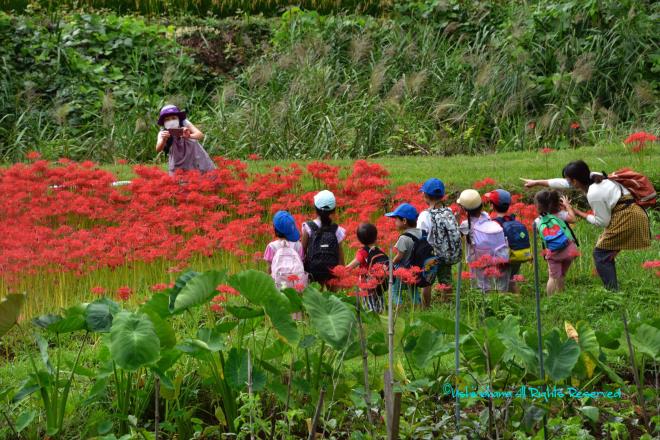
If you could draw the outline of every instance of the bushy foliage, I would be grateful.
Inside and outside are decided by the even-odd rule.
[[[227,19],[188,17],[143,19],[125,16],[35,11],[32,16],[0,14],[0,34],[6,43],[0,50],[4,72],[0,85],[1,138],[0,157],[15,161],[28,150],[39,149],[47,159],[63,156],[107,161],[121,157],[138,161],[153,160],[156,111],[168,101],[190,109],[192,121],[208,135],[204,143],[211,153],[243,158],[253,152],[265,157],[360,157],[393,154],[444,154],[566,146],[590,143],[634,127],[654,131],[657,126],[659,62],[652,24],[658,7],[641,1],[484,2],[436,1],[389,3],[382,15],[327,15],[293,7],[274,19],[250,16]]]

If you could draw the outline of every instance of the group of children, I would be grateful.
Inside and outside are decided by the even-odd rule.
[[[516,292],[521,265],[532,260],[529,231],[514,215],[508,213],[511,203],[511,194],[502,188],[481,196],[474,188],[463,191],[457,201],[466,219],[459,224],[456,214],[445,205],[445,186],[438,178],[430,178],[420,188],[428,207],[420,213],[412,204],[404,203],[384,215],[392,218],[400,235],[393,249],[392,264],[395,269],[409,269],[416,277],[414,282],[408,277],[394,277],[392,301],[397,305],[403,302],[402,292],[407,291],[413,304],[430,305],[432,287],[437,282],[443,285],[451,284],[453,267],[462,257],[464,248],[470,276],[475,287],[483,291]],[[332,289],[333,268],[346,264],[341,244],[346,236],[346,230],[333,221],[337,200],[332,192],[324,190],[314,196],[316,218],[303,224],[300,233],[293,217],[286,211],[278,211],[272,220],[276,239],[267,245],[264,255],[270,273],[278,287],[302,289],[310,282],[314,281]],[[578,242],[569,224],[576,221],[569,200],[552,190],[544,190],[535,194],[535,204],[539,215],[534,224],[543,245],[543,253],[548,265],[547,293],[550,295],[563,289],[565,276],[572,262],[579,254],[577,250]],[[362,246],[346,266],[351,269],[359,267],[364,277],[376,264],[389,265],[388,254],[378,247],[378,230],[374,224],[364,223],[357,228],[356,235]],[[383,293],[387,286],[387,282],[374,284],[363,298],[363,304],[370,310],[381,312],[384,306]],[[492,207],[492,213],[486,213],[484,202]]]

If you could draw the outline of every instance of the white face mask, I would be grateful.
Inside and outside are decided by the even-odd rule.
[[[171,119],[173,120],[168,120],[164,122],[164,128],[167,129],[179,128],[179,120],[177,119]]]

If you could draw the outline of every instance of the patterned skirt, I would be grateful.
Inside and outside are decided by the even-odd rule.
[[[597,248],[608,250],[631,250],[645,248],[651,246],[651,239],[650,224],[648,216],[644,209],[635,203],[632,196],[623,196],[613,208],[610,222],[603,232],[600,236],[596,244]]]

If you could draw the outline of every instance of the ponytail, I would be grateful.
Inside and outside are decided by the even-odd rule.
[[[321,210],[317,208],[315,208],[318,216],[321,222],[321,227],[327,226],[331,226],[333,223],[332,219],[330,217],[335,211],[334,209],[330,210]]]

